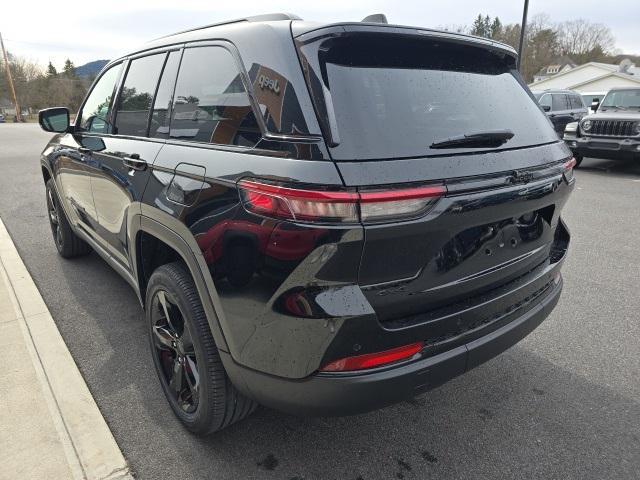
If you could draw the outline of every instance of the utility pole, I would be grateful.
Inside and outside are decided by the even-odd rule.
[[[21,122],[21,114],[14,86],[8,58],[3,42],[1,32],[0,34],[0,46],[2,50],[5,66],[9,87],[11,91],[14,105],[16,113],[15,117],[17,122]]]
[[[517,67],[520,71],[521,66],[523,51],[527,19],[528,7],[529,0],[524,0],[524,7],[520,35],[518,53]]]

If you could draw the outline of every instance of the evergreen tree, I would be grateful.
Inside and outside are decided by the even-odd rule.
[[[503,28],[501,22],[497,16],[496,16],[490,26],[490,38],[495,39],[497,39],[501,37]]]
[[[70,59],[66,59],[65,62],[63,69],[63,75],[67,77],[75,77],[75,67],[73,63]]]
[[[54,77],[58,74],[57,70],[50,60],[49,62],[46,73],[47,77]]]
[[[478,14],[472,25],[470,33],[473,35],[480,36],[484,36],[484,20],[481,14]]]

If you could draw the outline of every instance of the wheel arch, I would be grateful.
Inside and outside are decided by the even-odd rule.
[[[207,266],[194,238],[186,226],[173,217],[152,207],[142,204],[143,214],[137,216],[139,221],[132,219],[131,226],[136,225],[130,231],[130,252],[133,263],[139,294],[143,307],[146,307],[146,290],[148,278],[151,274],[149,267],[157,267],[175,260],[180,260],[184,262],[193,279],[209,323],[214,338],[219,349],[228,352],[228,346],[221,325],[222,311],[219,298]],[[164,258],[161,263],[150,261],[148,253],[145,248],[158,248]]]

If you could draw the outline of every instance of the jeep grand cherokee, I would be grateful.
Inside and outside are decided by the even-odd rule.
[[[572,154],[558,137],[518,73],[514,49],[500,43],[459,34],[373,22],[329,24],[306,23],[294,16],[275,14],[202,27],[159,39],[108,64],[95,82],[71,125],[67,108],[54,108],[39,112],[42,128],[57,133],[43,151],[41,162],[52,234],[59,254],[68,259],[95,250],[132,285],[145,311],[152,355],[163,391],[178,418],[197,435],[216,431],[248,415],[258,403],[300,415],[344,415],[378,408],[429,390],[499,354],[535,329],[557,304],[562,286],[560,271],[570,239],[560,213],[574,185]]]

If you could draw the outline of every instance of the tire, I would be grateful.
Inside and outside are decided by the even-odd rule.
[[[56,192],[53,179],[49,179],[46,183],[46,193],[47,211],[55,245],[60,255],[65,258],[72,258],[85,255],[91,252],[91,247],[74,233],[62,207],[58,196]]]
[[[151,351],[155,367],[164,393],[174,413],[187,429],[196,435],[206,435],[222,429],[244,418],[254,411],[258,404],[239,393],[231,383],[225,371],[198,294],[191,276],[182,262],[174,262],[160,267],[153,272],[148,284],[146,296],[146,313]]]
[[[582,162],[583,158],[583,156],[581,155],[574,154],[574,158],[576,161],[576,163],[575,168],[579,168]]]

